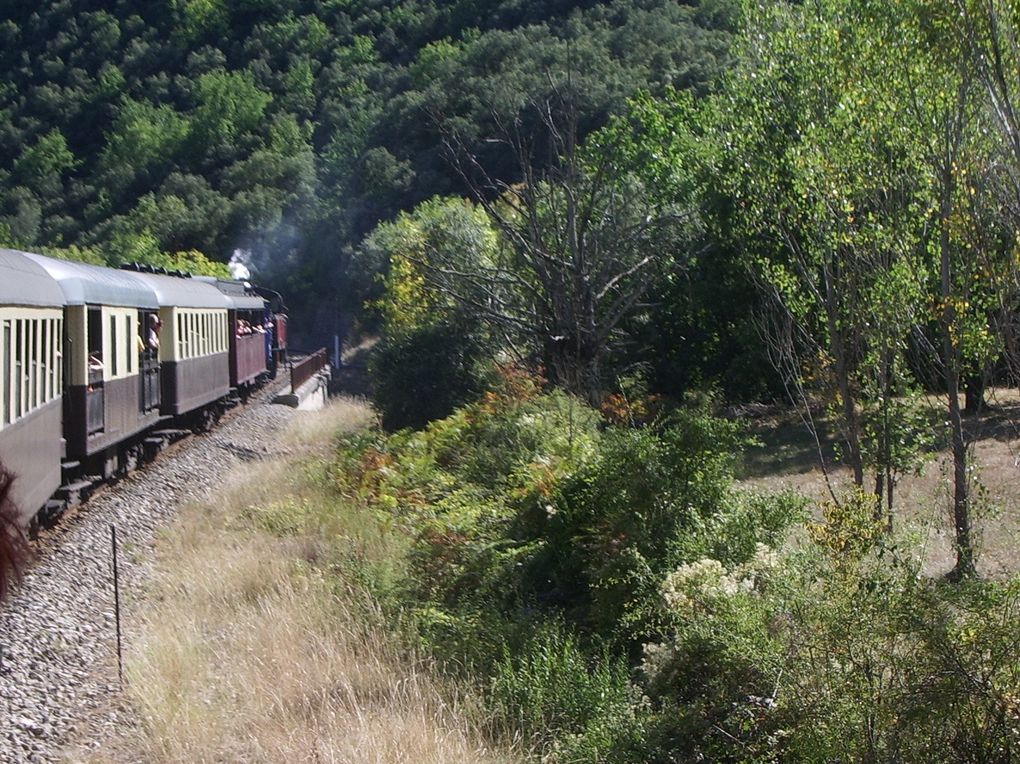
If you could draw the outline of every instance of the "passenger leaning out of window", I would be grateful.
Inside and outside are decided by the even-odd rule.
[[[149,315],[149,329],[147,341],[148,348],[153,351],[158,351],[159,347],[159,333],[162,325],[158,316],[154,313]]]

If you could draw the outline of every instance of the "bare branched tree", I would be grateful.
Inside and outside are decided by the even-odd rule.
[[[442,132],[447,156],[500,231],[503,246],[496,262],[466,264],[451,262],[437,253],[421,266],[433,287],[447,292],[482,320],[522,338],[538,353],[553,380],[596,404],[602,398],[604,363],[619,337],[621,322],[639,308],[653,281],[682,260],[673,250],[692,224],[692,216],[653,204],[640,181],[618,168],[617,139],[609,138],[582,149],[579,145],[579,109],[570,76],[561,82],[550,76],[547,93],[529,98],[513,115],[493,113],[494,134],[486,142],[511,154],[519,179],[497,178],[460,135],[454,123],[433,114]]]

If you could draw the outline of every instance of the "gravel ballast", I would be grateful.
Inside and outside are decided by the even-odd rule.
[[[271,393],[267,390],[254,397],[247,407],[230,413],[216,430],[174,446],[146,468],[114,486],[106,488],[44,538],[38,558],[8,601],[0,604],[0,762],[42,762],[76,760],[88,749],[103,750],[109,732],[123,733],[138,724],[122,695],[117,672],[110,524],[117,528],[122,612],[125,634],[130,636],[131,602],[145,578],[156,533],[173,521],[179,507],[207,496],[236,464],[278,454],[277,436],[294,415],[294,409],[270,404]]]

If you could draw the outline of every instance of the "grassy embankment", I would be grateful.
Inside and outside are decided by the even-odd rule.
[[[401,558],[400,537],[382,532],[373,517],[339,500],[327,485],[326,465],[337,434],[367,427],[372,413],[362,401],[340,400],[321,413],[300,415],[286,437],[292,455],[239,469],[216,499],[186,509],[158,546],[158,562],[144,606],[144,623],[127,659],[129,692],[144,721],[143,735],[129,744],[131,756],[154,762],[270,761],[385,762],[491,762],[508,760],[488,749],[472,720],[476,714],[469,700],[442,681],[388,629],[372,596],[359,580],[367,569],[383,572]]]
[[[294,441],[321,444],[272,470],[254,490],[242,475],[216,504],[192,509],[164,545],[145,640],[132,661],[131,684],[147,724],[142,757],[152,760],[486,761],[498,759],[484,741],[517,740],[513,757],[560,764],[678,761],[1012,761],[1020,749],[1020,672],[1015,661],[1020,631],[1020,580],[949,586],[924,572],[910,527],[887,537],[867,495],[843,492],[840,503],[806,502],[792,494],[770,495],[734,483],[742,428],[698,410],[678,410],[643,424],[633,410],[606,416],[511,371],[498,389],[420,432],[385,434],[364,426],[366,410],[313,420],[320,435],[294,434]],[[456,693],[431,670],[437,665],[474,693]]]

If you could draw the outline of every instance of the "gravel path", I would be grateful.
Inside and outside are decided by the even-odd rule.
[[[268,404],[269,392],[264,391],[242,410],[229,415],[213,433],[191,439],[162,455],[156,463],[98,495],[44,538],[42,554],[10,601],[0,605],[0,762],[43,762],[81,759],[85,750],[103,750],[105,732],[129,730],[138,723],[120,692],[117,676],[109,525],[117,525],[122,602],[131,601],[146,577],[155,534],[172,522],[179,506],[206,495],[234,465],[276,452],[274,435],[293,417],[294,409]]]

